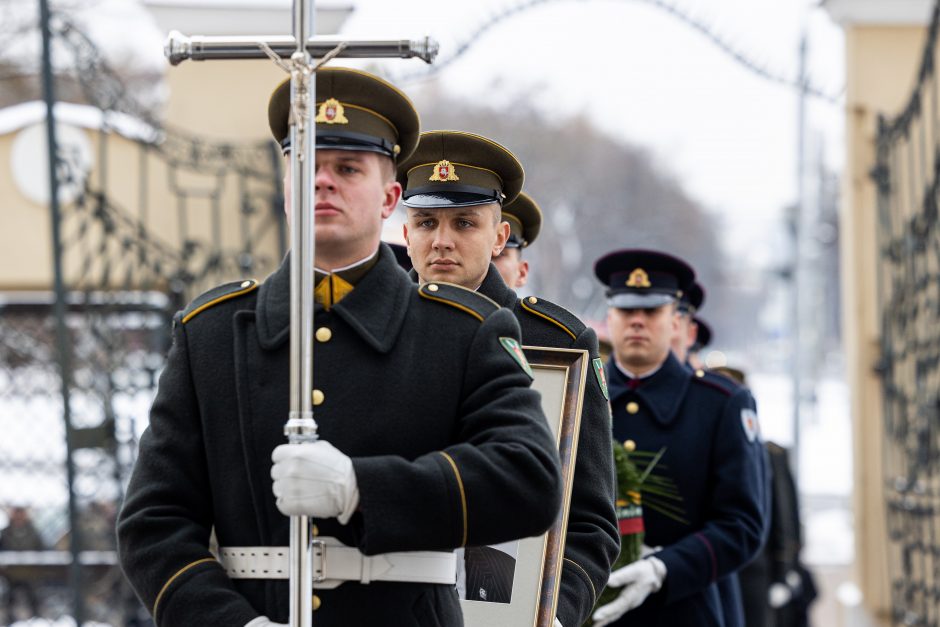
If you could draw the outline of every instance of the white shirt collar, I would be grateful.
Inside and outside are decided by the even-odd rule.
[[[626,376],[631,379],[645,379],[655,374],[658,370],[662,368],[662,363],[652,370],[648,372],[643,374],[642,376],[638,376],[633,373],[620,365],[615,358],[614,362],[615,365],[620,372]]]
[[[364,258],[346,266],[338,268],[334,268],[333,270],[326,270],[316,267],[315,266],[314,270],[323,274],[327,274],[336,273],[352,269],[365,263],[372,259],[378,253],[378,248],[374,252]]]

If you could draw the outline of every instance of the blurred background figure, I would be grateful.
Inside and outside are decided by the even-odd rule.
[[[40,551],[45,548],[44,543],[35,526],[27,509],[20,506],[13,506],[9,512],[9,523],[0,533],[0,551]],[[34,589],[34,582],[21,572],[6,568],[1,568],[0,573],[7,583],[3,601],[7,621],[11,623],[17,619],[18,614],[16,610],[18,606],[25,605],[29,612],[29,617],[36,617],[40,615],[38,598]]]

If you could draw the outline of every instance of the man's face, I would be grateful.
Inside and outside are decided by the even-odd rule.
[[[685,362],[687,358],[689,349],[695,342],[697,331],[697,326],[692,320],[691,314],[685,313],[677,313],[678,325],[677,331],[671,343],[671,348],[676,355],[680,362]]]
[[[521,249],[515,247],[511,248],[508,247],[503,249],[501,253],[493,257],[492,262],[496,267],[507,286],[514,289],[522,287],[526,284],[529,267],[528,262],[522,259]]]
[[[457,284],[470,289],[476,289],[484,279],[493,256],[498,255],[505,245],[509,232],[509,224],[499,221],[499,206],[496,202],[490,204],[456,208],[408,208],[408,218],[404,228],[404,235],[413,265],[422,282],[443,281]]]
[[[632,372],[639,375],[656,368],[667,358],[672,340],[678,329],[678,316],[674,304],[670,303],[654,309],[628,309],[608,308],[607,322],[610,339],[617,362],[623,367]]]
[[[351,254],[363,251],[359,258],[369,255],[378,244],[383,220],[393,211],[401,194],[401,186],[393,178],[391,161],[386,157],[373,152],[336,150],[316,150],[315,187],[315,211],[316,243],[319,258],[321,246],[324,253],[347,251]],[[288,165],[284,183],[285,191],[285,210],[290,219],[291,193],[291,173]]]

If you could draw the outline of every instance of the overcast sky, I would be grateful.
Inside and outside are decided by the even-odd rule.
[[[707,37],[650,0],[549,0],[498,22],[440,74],[445,90],[490,107],[496,116],[501,106],[525,96],[562,125],[568,117],[582,113],[613,136],[642,146],[694,197],[713,212],[725,231],[727,252],[749,265],[763,266],[778,256],[781,209],[796,200],[797,95],[795,89],[759,77],[734,60]],[[840,94],[844,84],[842,31],[812,0],[657,0],[708,25],[715,35],[775,75],[796,79],[798,71],[798,43],[802,28],[808,35],[809,69],[814,84],[829,93]],[[478,0],[459,2],[420,0],[350,0],[355,9],[344,30],[349,35],[388,38],[432,36],[442,44],[439,60],[446,60],[479,26],[522,0]],[[160,46],[164,34],[157,32],[136,0],[96,0],[85,22],[96,38],[107,38],[111,60],[161,63]],[[809,133],[823,137],[825,154],[832,167],[841,168],[843,145],[843,107],[809,98],[807,115]],[[421,61],[383,60],[389,74],[402,76],[422,71]],[[33,13],[36,3],[25,0],[0,0],[0,10],[16,7]],[[418,90],[426,81],[415,79],[401,82],[407,91]],[[285,6],[290,0],[250,0]],[[178,4],[207,0],[173,0]]]
[[[668,12],[644,0],[555,1],[517,13],[487,31],[466,53],[442,72],[445,89],[495,108],[523,94],[562,124],[568,115],[585,114],[615,137],[647,147],[687,190],[715,213],[727,232],[728,253],[759,265],[767,263],[775,252],[755,244],[772,242],[771,231],[778,230],[782,208],[796,200],[797,90],[763,79],[743,67],[702,34]],[[808,67],[814,83],[827,92],[841,94],[844,83],[842,30],[809,0],[663,0],[709,26],[716,35],[776,75],[797,78],[798,46],[802,28],[808,36]],[[359,0],[345,30],[350,34],[401,37],[428,34],[440,40],[442,61],[484,21],[519,2],[506,0],[443,3],[424,0]],[[807,117],[810,133],[822,135],[831,167],[841,168],[843,145],[843,107],[810,98]],[[390,72],[406,74],[420,70],[420,61],[392,61]],[[413,90],[421,81],[402,84]]]

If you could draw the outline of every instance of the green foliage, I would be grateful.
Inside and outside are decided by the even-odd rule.
[[[688,522],[682,517],[681,498],[673,481],[665,476],[652,474],[654,469],[664,470],[666,466],[658,464],[666,451],[665,446],[657,452],[637,451],[633,442],[629,440],[622,445],[616,439],[612,442],[617,481],[617,506],[618,522],[624,527],[622,521],[641,516],[644,506],[679,522]],[[641,558],[644,531],[621,534],[621,551],[610,570],[617,570]],[[620,588],[606,587],[597,600],[595,609],[613,601],[620,592]],[[583,625],[590,626],[594,622],[589,619]]]

